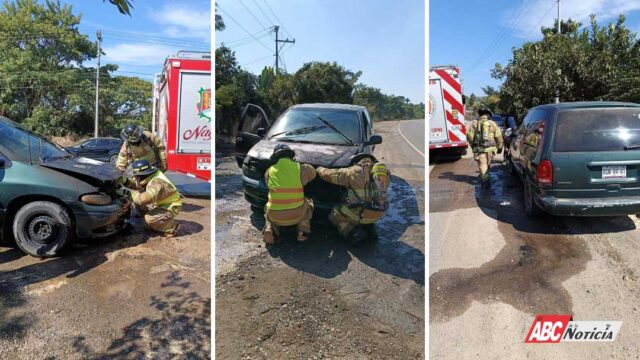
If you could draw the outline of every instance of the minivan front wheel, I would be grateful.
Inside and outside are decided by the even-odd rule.
[[[13,224],[13,233],[16,243],[21,250],[30,255],[37,257],[49,257],[56,256],[72,241],[73,235],[72,223],[67,210],[58,204],[46,201],[36,201],[27,204],[20,208],[15,216]]]
[[[533,193],[531,187],[532,185],[527,181],[523,181],[524,195],[524,202],[525,212],[527,216],[532,217],[537,217],[543,214],[542,212],[535,203],[533,197]]]

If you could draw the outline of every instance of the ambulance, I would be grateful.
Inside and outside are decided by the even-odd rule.
[[[156,75],[154,83],[152,132],[160,137],[166,146],[168,170],[184,174],[194,178],[206,181],[211,181],[211,147],[213,134],[211,104],[211,54],[207,52],[180,51],[176,55],[170,56],[165,60],[162,73]]]
[[[462,91],[462,86],[459,67],[452,65],[445,66],[435,66],[430,68],[429,75],[429,101],[428,106],[429,128],[429,151],[450,151],[460,155],[466,154],[467,148],[466,132],[464,112],[464,103]]]

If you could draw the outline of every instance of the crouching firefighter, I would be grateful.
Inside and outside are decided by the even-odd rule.
[[[311,231],[310,221],[312,217],[314,207],[312,199],[305,198],[303,187],[316,177],[316,170],[308,164],[302,164],[295,161],[295,153],[289,146],[282,144],[277,144],[270,158],[273,165],[266,170],[265,178],[268,189],[268,201],[265,207],[265,226],[263,232],[263,239],[266,244],[273,244],[279,233],[279,226],[297,226],[297,241],[306,241]]]
[[[479,168],[480,176],[483,185],[488,184],[490,177],[490,165],[494,154],[502,152],[503,144],[503,138],[500,130],[496,123],[491,119],[492,113],[489,109],[481,109],[479,112],[480,118],[477,120],[473,120],[472,125],[467,132],[467,139],[472,149],[474,156]]]
[[[164,172],[167,170],[167,162],[166,147],[160,138],[153,134],[147,131],[143,131],[141,127],[133,124],[129,124],[121,131],[121,137],[124,141],[119,153],[115,167],[121,171],[125,171],[128,165],[138,160],[146,159],[152,165]]]
[[[158,169],[147,160],[136,160],[132,165],[133,180],[129,179],[124,180],[124,185],[129,188],[134,189],[131,193],[131,199],[138,209],[144,216],[144,220],[148,228],[163,233],[165,237],[176,237],[178,229],[178,223],[175,218],[181,210],[182,206],[180,194],[174,184]]]
[[[330,221],[336,226],[340,235],[354,244],[374,235],[374,223],[380,219],[388,208],[387,191],[390,184],[390,172],[385,165],[377,161],[373,156],[365,154],[359,154],[351,161],[353,165],[347,168],[335,169],[329,169],[321,167],[317,168],[318,175],[321,179],[330,183],[347,187],[347,191],[343,202],[333,208],[329,216]]]

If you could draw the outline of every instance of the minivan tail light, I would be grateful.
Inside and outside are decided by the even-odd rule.
[[[551,160],[542,160],[539,164],[537,168],[536,175],[536,181],[540,184],[551,185],[553,182],[553,166]]]

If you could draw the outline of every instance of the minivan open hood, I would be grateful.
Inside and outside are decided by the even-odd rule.
[[[281,142],[266,140],[262,140],[253,146],[247,155],[252,158],[260,160],[268,160],[277,144],[285,144],[295,151],[296,155],[296,161],[309,164],[315,166],[331,167],[332,168],[349,166],[351,157],[357,154],[360,146],[323,145],[319,144],[313,144],[286,142]]]
[[[80,179],[89,183],[93,183],[97,182],[102,184],[116,181],[120,175],[120,173],[116,168],[109,164],[82,157],[75,157],[73,158],[58,159],[45,162],[41,164],[42,166],[59,171]]]

